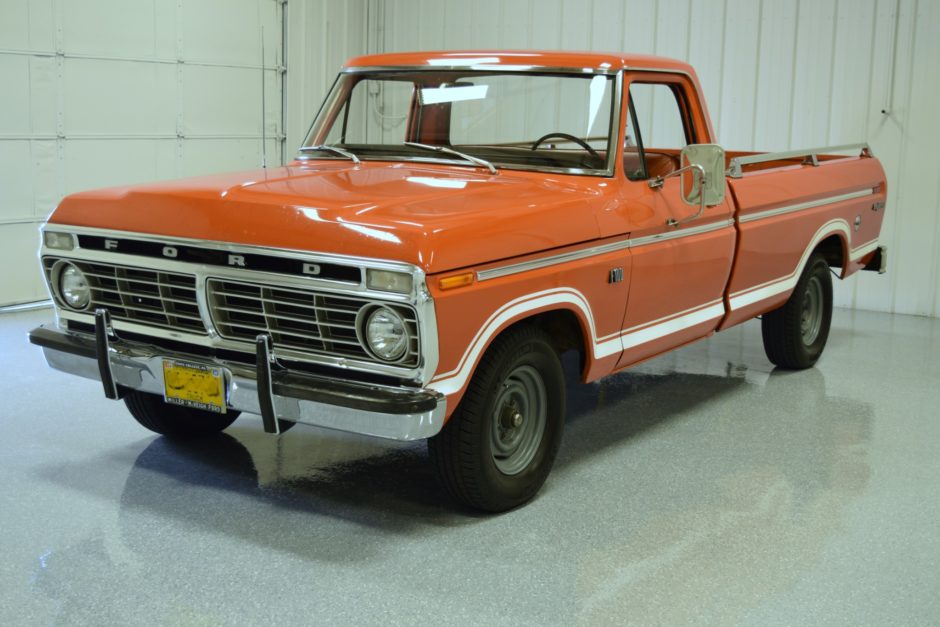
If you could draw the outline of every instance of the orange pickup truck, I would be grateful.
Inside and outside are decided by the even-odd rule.
[[[75,194],[64,199],[43,228],[40,259],[56,308],[57,324],[30,332],[52,368],[101,381],[107,398],[122,399],[142,426],[171,437],[198,437],[224,429],[243,411],[261,415],[265,431],[278,434],[298,422],[398,440],[425,439],[442,483],[459,502],[497,512],[526,502],[542,487],[558,450],[564,424],[565,390],[559,354],[578,351],[583,381],[592,381],[760,315],[766,355],[781,368],[808,368],[817,361],[827,341],[832,309],[831,267],[842,279],[861,269],[884,271],[887,256],[878,239],[885,208],[886,180],[882,167],[865,144],[771,154],[723,151],[716,141],[695,72],[688,64],[656,57],[597,53],[472,51],[388,54],[351,59],[340,72],[294,161],[283,167]]]

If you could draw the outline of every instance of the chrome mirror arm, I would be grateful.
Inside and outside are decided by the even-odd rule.
[[[688,171],[694,172],[697,176],[699,189],[699,209],[697,213],[681,220],[676,220],[670,217],[666,222],[668,226],[676,227],[680,224],[697,219],[704,213],[706,207],[705,200],[706,170],[701,164],[691,164],[686,166],[665,175],[656,177],[650,180],[648,184],[651,189],[659,189],[663,186],[665,179],[678,176]]]

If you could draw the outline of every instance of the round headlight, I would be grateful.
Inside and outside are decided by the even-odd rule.
[[[74,309],[82,309],[88,306],[90,301],[91,293],[88,282],[84,274],[74,264],[66,264],[59,273],[59,293],[65,304]]]
[[[391,309],[383,306],[375,308],[368,316],[364,330],[365,339],[369,349],[377,357],[386,361],[395,361],[401,359],[407,352],[409,341],[409,335],[405,324],[400,315]]]

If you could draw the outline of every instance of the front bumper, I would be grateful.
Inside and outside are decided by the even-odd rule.
[[[270,353],[270,340],[259,336],[256,367],[173,352],[147,344],[113,339],[106,317],[99,316],[95,335],[68,332],[42,327],[32,330],[29,335],[30,342],[41,347],[48,365],[54,369],[102,382],[107,398],[118,398],[127,390],[135,390],[164,396],[163,360],[167,358],[214,365],[222,368],[225,374],[228,409],[261,415],[267,432],[279,432],[278,419],[395,440],[414,440],[432,437],[440,431],[446,411],[446,398],[435,391],[363,384],[280,368]]]

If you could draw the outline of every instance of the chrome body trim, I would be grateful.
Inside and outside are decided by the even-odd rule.
[[[304,146],[299,149],[301,152],[308,151],[325,151],[332,152],[352,161],[355,165],[359,165],[361,162],[358,156],[351,152],[333,145],[320,144],[322,145],[310,146]]]
[[[446,398],[435,393],[438,397],[437,406],[431,411],[409,414],[391,414],[366,411],[274,394],[272,398],[277,417],[289,421],[394,440],[414,440],[432,437],[440,431],[446,411]],[[200,358],[135,351],[119,351],[111,348],[109,361],[116,384],[126,388],[164,396],[163,358],[177,358],[190,361],[208,361]],[[230,409],[260,415],[261,411],[256,375],[248,366],[213,360],[224,369],[227,386],[227,405]],[[100,380],[97,359],[43,347],[44,357],[51,368],[93,380]]]
[[[743,166],[773,161],[800,158],[807,158],[813,166],[819,166],[818,155],[853,150],[860,150],[860,156],[873,156],[867,143],[852,144],[797,150],[757,154],[732,158],[729,165],[728,174],[731,178],[741,178],[743,174]]]
[[[363,269],[363,279],[358,285],[345,282],[281,274],[269,271],[212,265],[76,247],[72,252],[41,247],[40,258],[50,257],[107,263],[195,275],[198,310],[208,334],[189,333],[181,330],[159,328],[121,320],[112,320],[115,331],[124,331],[203,346],[253,353],[255,349],[253,341],[229,340],[221,337],[216,328],[207,298],[207,284],[209,279],[262,282],[278,287],[312,290],[344,296],[353,296],[377,304],[403,304],[415,310],[419,327],[420,347],[417,367],[405,367],[363,360],[278,348],[278,355],[282,358],[363,372],[382,374],[415,381],[422,384],[430,380],[436,370],[439,358],[436,314],[433,301],[427,288],[425,274],[420,268],[402,262],[266,247],[73,226],[55,223],[47,226],[51,229],[81,234],[170,243],[174,242],[203,248],[295,258],[306,261],[355,265]],[[412,294],[400,294],[368,289],[364,280],[364,268],[371,268],[410,273],[413,278]],[[94,324],[93,312],[71,311],[55,298],[55,292],[44,274],[48,289],[53,296],[58,326],[64,328],[63,320]]]
[[[693,227],[629,239],[625,239],[605,244],[498,267],[485,270],[477,271],[476,276],[477,281],[483,281],[566,263],[630,248],[638,247],[664,241],[703,234],[729,227],[734,224],[734,220],[721,220],[721,221]]]
[[[50,222],[42,225],[40,231],[50,230],[98,236],[132,239],[151,242],[174,243],[230,252],[245,252],[263,255],[292,258],[315,262],[317,261],[407,272],[411,271],[416,267],[408,263],[374,258],[350,256],[281,247],[273,247],[164,235],[79,226]],[[262,272],[249,269],[245,271],[262,274]],[[311,276],[310,281],[324,281]],[[267,273],[277,276],[283,276],[276,273]],[[335,286],[335,282],[328,282]]]
[[[834,196],[827,197],[811,201],[784,206],[769,210],[739,216],[739,222],[744,223],[777,216],[803,210],[869,196],[875,193],[873,189],[867,188],[866,189]]]
[[[507,170],[583,176],[589,176],[610,178],[614,175],[613,171],[591,170],[580,168],[567,168],[544,166],[539,166],[537,170],[532,167],[500,163],[497,170]],[[435,158],[430,156],[426,157],[403,156],[373,157],[363,156],[360,161],[369,162],[382,162],[399,163],[404,162],[443,165],[461,167],[477,167],[469,163],[448,159]],[[297,156],[294,161],[303,162],[326,161],[339,161],[339,158],[314,158],[303,156]]]
[[[605,68],[599,68],[564,66],[547,66],[523,64],[489,64],[471,63],[463,64],[455,63],[448,65],[437,65],[425,64],[415,65],[359,66],[344,67],[340,72],[349,74],[366,73],[416,71],[471,71],[536,73],[590,75],[615,75],[622,69],[617,67]]]
[[[702,234],[732,226],[734,223],[734,219],[727,219],[698,226],[654,234],[631,239],[631,248],[669,240],[678,239]]]

